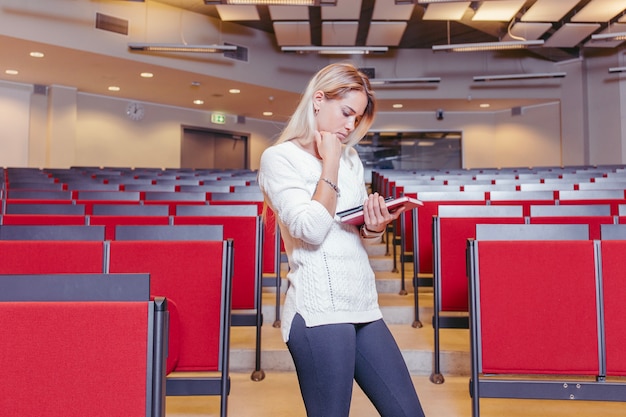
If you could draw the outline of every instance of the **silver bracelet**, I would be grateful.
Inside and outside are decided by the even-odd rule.
[[[320,178],[320,180],[325,182],[326,183],[336,192],[337,196],[340,196],[340,190],[338,186],[327,178]]]
[[[378,238],[382,236],[385,230],[379,232],[375,232],[370,230],[364,225],[362,225],[360,230],[361,234],[362,237],[368,239],[374,238]]]

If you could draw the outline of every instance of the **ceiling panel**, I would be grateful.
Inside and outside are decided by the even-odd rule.
[[[309,22],[274,22],[274,30],[278,46],[295,46],[310,45],[311,41],[310,25]]]
[[[257,9],[255,6],[242,6],[220,5],[216,6],[216,8],[222,21],[250,21],[261,20]]]
[[[327,46],[352,46],[356,44],[356,40],[358,29],[358,22],[322,22],[322,45]]]
[[[502,40],[504,41],[521,40],[538,40],[545,33],[552,28],[552,24],[548,23],[522,23],[520,22],[515,24],[511,27],[510,34],[505,35]]]
[[[309,11],[308,7],[294,6],[267,6],[272,20],[300,20],[309,21]]]
[[[607,22],[622,12],[623,12],[626,7],[626,0],[591,0],[585,7],[572,17],[571,22]]]
[[[375,2],[372,16],[372,20],[409,20],[413,12],[414,6],[413,4],[405,5],[396,5],[394,0],[379,0]]]
[[[320,7],[322,20],[359,20],[361,9],[361,0],[337,0],[337,6],[328,6]]]
[[[435,3],[429,4],[423,16],[423,20],[461,20],[472,2],[455,2],[453,3]]]
[[[366,42],[366,46],[397,46],[400,42],[407,26],[407,22],[371,22]]]
[[[510,21],[522,7],[525,3],[525,0],[503,0],[501,1],[483,1],[478,8],[472,20],[477,21]]]
[[[620,40],[615,40],[611,41],[603,40],[591,40],[591,39],[585,43],[584,47],[599,48],[614,48],[619,46],[626,41]],[[619,33],[626,32],[626,23],[615,23],[599,33],[603,34],[608,33]]]
[[[528,22],[558,22],[574,7],[578,4],[580,0],[537,0],[524,14],[521,18],[521,21]]]
[[[567,23],[560,27],[545,43],[544,46],[549,47],[560,47],[569,48],[574,47],[598,29],[600,28],[600,24],[592,23],[583,24]]]

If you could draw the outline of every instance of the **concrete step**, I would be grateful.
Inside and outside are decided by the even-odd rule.
[[[431,375],[433,368],[433,330],[431,326],[425,326],[421,328],[414,328],[408,325],[388,324],[401,350],[411,374],[416,375]],[[461,329],[445,329],[441,335],[441,349],[440,364],[441,374],[455,376],[470,375],[469,331]],[[269,326],[263,326],[261,336],[261,368],[267,372],[291,372],[295,371],[292,359],[285,344],[282,339],[280,329]],[[255,365],[255,350],[254,345],[255,329],[251,327],[233,327],[231,333],[231,372],[253,372]]]

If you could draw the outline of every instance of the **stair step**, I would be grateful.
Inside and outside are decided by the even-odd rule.
[[[433,367],[433,331],[431,327],[414,328],[408,325],[387,324],[402,351],[411,375],[430,375]],[[445,375],[458,376],[470,374],[469,331],[460,329],[447,329],[442,332],[440,363],[441,372]],[[261,357],[261,368],[266,371],[294,372],[295,370],[291,356],[282,339],[280,329],[269,326],[263,326],[261,337],[262,352]],[[231,341],[230,366],[231,372],[250,372],[255,368],[254,327],[233,327],[231,333]]]

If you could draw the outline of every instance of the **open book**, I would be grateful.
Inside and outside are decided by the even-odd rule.
[[[422,202],[414,198],[404,196],[394,199],[388,197],[385,201],[386,205],[389,211],[392,212],[397,209],[404,206],[406,211],[410,210],[422,205]],[[362,225],[364,222],[363,206],[359,206],[336,213],[340,218],[341,222],[356,225]]]

